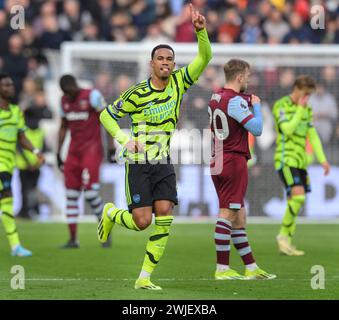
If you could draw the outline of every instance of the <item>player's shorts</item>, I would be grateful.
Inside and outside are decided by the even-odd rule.
[[[88,152],[80,154],[76,153],[69,152],[66,160],[64,164],[64,171],[65,185],[67,189],[81,190],[82,189],[90,189],[93,184],[99,184],[99,172],[103,157],[102,151],[100,149],[95,152]]]
[[[176,206],[178,203],[177,195],[176,178],[174,168],[172,164],[159,164],[161,163],[153,164],[148,163],[140,164],[131,164],[126,160],[125,167],[125,186],[126,198],[128,205],[130,211],[136,208],[151,206],[153,206],[154,201],[161,200],[165,200],[172,201]]]
[[[292,167],[290,167],[286,166],[279,170],[278,171],[279,176],[285,187],[288,198],[291,194],[291,190],[293,186],[303,186],[305,191],[305,193],[311,192],[311,189],[309,176],[306,170]]]
[[[12,175],[10,173],[6,172],[0,172],[0,197],[1,197],[3,192],[6,192],[10,191],[11,193],[11,185]]]
[[[218,196],[219,202],[219,208],[234,209],[241,209],[244,205],[244,200],[247,188],[248,182],[248,174],[247,159],[242,155],[234,153],[228,153],[223,155],[223,165],[222,172],[218,175],[211,175]]]

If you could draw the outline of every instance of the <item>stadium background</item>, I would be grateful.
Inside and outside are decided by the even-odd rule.
[[[271,111],[274,100],[289,92],[296,76],[302,73],[312,74],[326,92],[313,96],[311,101],[315,116],[315,124],[321,136],[329,161],[333,165],[330,177],[323,178],[321,167],[314,163],[310,168],[313,192],[309,197],[303,216],[320,218],[339,216],[338,202],[339,198],[339,124],[338,120],[339,82],[339,7],[337,1],[267,1],[197,0],[192,3],[205,14],[210,38],[213,44],[214,58],[198,83],[189,90],[183,103],[177,139],[172,144],[174,151],[179,149],[183,164],[177,166],[179,197],[180,203],[176,213],[183,216],[213,216],[217,214],[218,206],[214,190],[205,165],[195,164],[201,160],[193,157],[190,143],[185,130],[197,129],[201,132],[208,127],[207,105],[212,90],[223,84],[222,64],[230,57],[241,57],[250,61],[253,67],[253,76],[249,92],[254,92],[262,98],[265,121],[264,135],[255,142],[256,163],[250,169],[250,184],[246,199],[250,216],[280,217],[284,211],[282,187],[273,169],[274,133]],[[148,76],[147,64],[151,49],[156,43],[171,42],[177,54],[176,59],[179,66],[189,62],[197,50],[196,41],[185,1],[140,0],[58,1],[0,1],[0,39],[2,44],[0,51],[0,68],[13,77],[17,90],[16,99],[23,110],[32,106],[51,109],[53,115],[52,119],[40,121],[41,126],[45,133],[49,153],[47,164],[42,169],[42,174],[39,184],[41,192],[45,194],[40,219],[63,219],[64,195],[62,176],[56,167],[55,154],[59,120],[59,102],[61,94],[58,85],[58,77],[64,72],[72,72],[83,86],[93,86],[100,89],[109,103],[130,85]],[[105,201],[113,199],[119,206],[125,206],[124,189],[124,167],[106,161],[102,167],[102,192]],[[17,3],[25,8],[25,27],[21,30],[13,30],[10,25],[11,9]],[[325,29],[312,29],[310,25],[312,5],[321,4],[325,10]],[[15,210],[20,209],[20,195],[18,177],[14,176]],[[121,125],[126,128],[129,121],[125,120]]]

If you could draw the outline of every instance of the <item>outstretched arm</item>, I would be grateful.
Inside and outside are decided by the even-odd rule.
[[[204,16],[199,13],[199,11],[195,10],[192,4],[190,4],[192,23],[195,28],[196,33],[198,41],[198,54],[194,59],[187,67],[186,71],[186,75],[192,84],[197,80],[204,70],[212,57],[212,53],[211,46],[206,29],[206,20]]]

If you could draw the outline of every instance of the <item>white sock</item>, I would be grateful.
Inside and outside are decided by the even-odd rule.
[[[246,269],[251,270],[249,271],[253,271],[257,269],[258,267],[256,263],[254,263],[246,265]]]
[[[150,278],[151,273],[147,272],[143,270],[141,270],[141,272],[139,276],[139,278]]]
[[[228,265],[217,264],[217,272],[221,272],[226,271],[230,269]]]

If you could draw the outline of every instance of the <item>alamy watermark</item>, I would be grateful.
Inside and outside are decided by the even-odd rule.
[[[312,29],[317,30],[319,29],[324,30],[325,28],[325,18],[326,20],[325,10],[323,6],[319,5],[312,5],[310,11],[310,25]]]
[[[10,271],[10,273],[14,275],[11,279],[10,283],[10,287],[14,290],[24,290],[25,288],[25,270],[23,266],[19,265],[13,265]]]
[[[312,289],[315,290],[321,289],[325,289],[325,270],[323,266],[319,265],[313,265],[311,269],[311,274],[315,274],[314,275],[311,279],[311,283],[310,284]]]
[[[23,6],[19,5],[15,5],[11,7],[10,14],[11,14],[10,23],[11,28],[14,30],[24,29],[25,27],[25,10]]]

